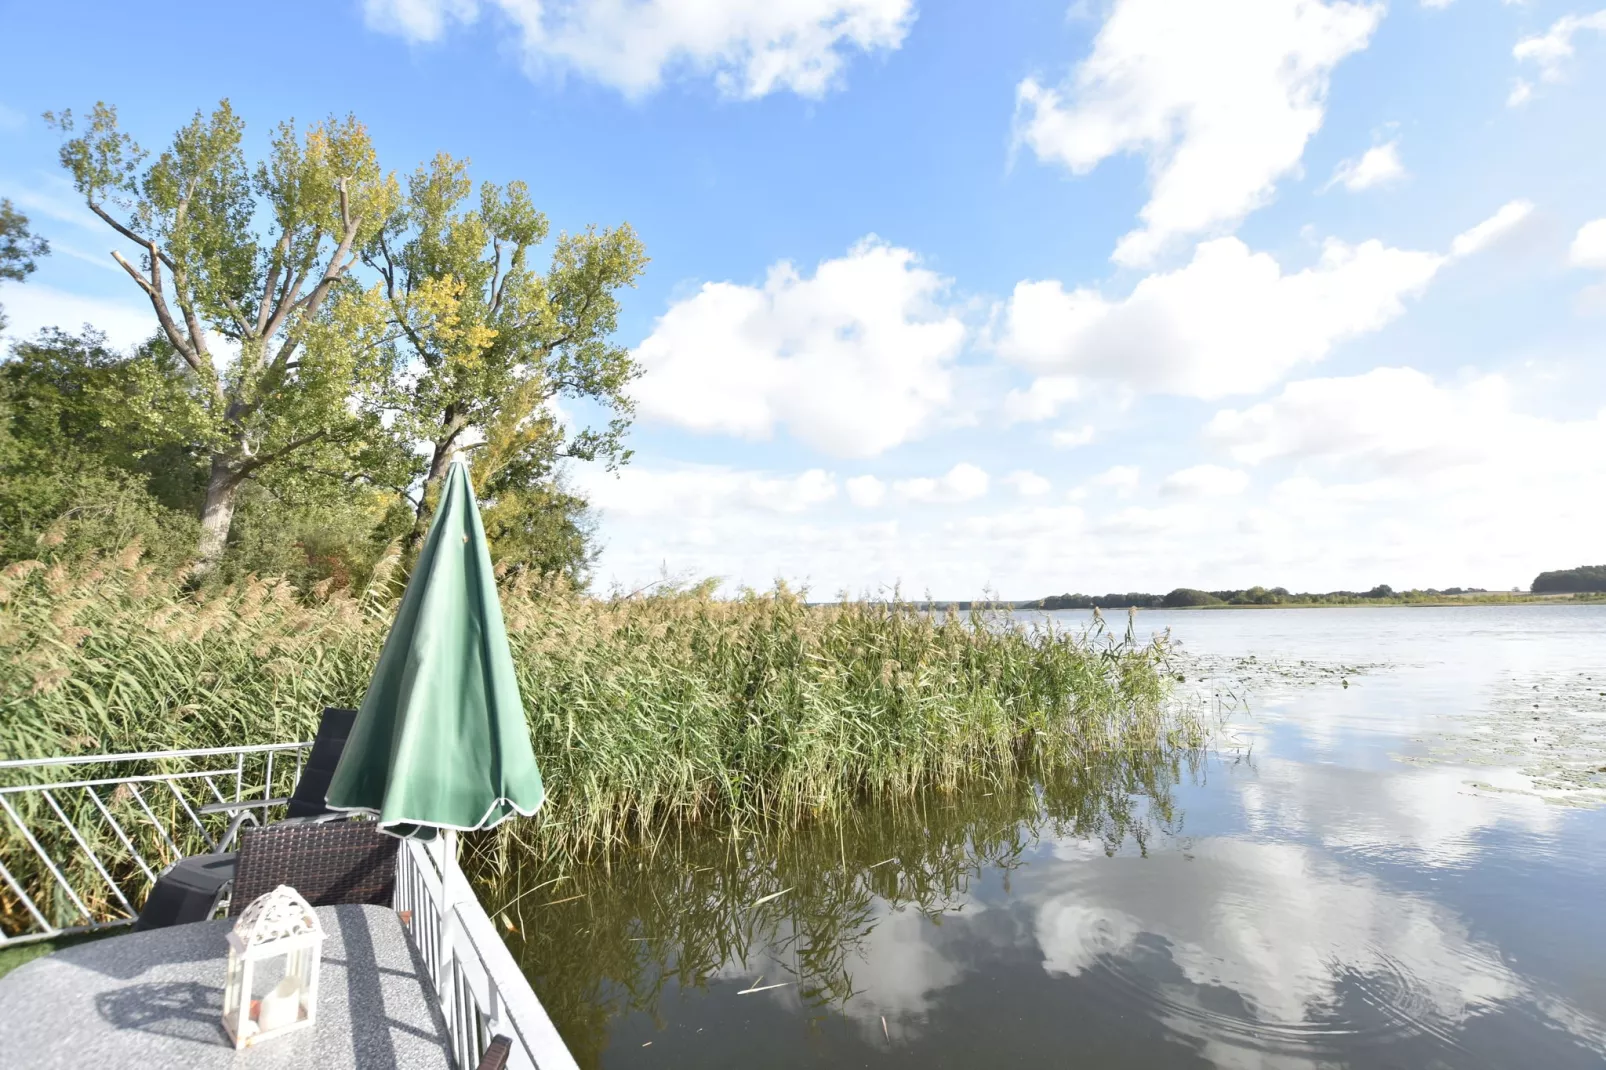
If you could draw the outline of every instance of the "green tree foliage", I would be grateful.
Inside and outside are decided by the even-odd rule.
[[[1034,603],[1027,603],[1025,608],[1035,608],[1047,610],[1081,609],[1097,608],[1102,609],[1155,608],[1162,606],[1162,596],[1137,592],[1124,593],[1112,593],[1102,596],[1093,596],[1069,593],[1047,597]]]
[[[1209,592],[1195,589],[1183,588],[1176,588],[1163,597],[1163,605],[1167,608],[1179,608],[1221,604],[1223,600]]]
[[[63,440],[162,510],[193,512],[197,579],[261,567],[306,582],[354,583],[396,539],[416,538],[427,522],[438,479],[453,451],[474,449],[474,474],[499,566],[583,580],[594,551],[588,507],[561,479],[566,458],[622,463],[632,407],[625,389],[638,371],[627,350],[613,343],[620,289],[634,284],[647,260],[629,225],[559,235],[544,266],[530,263],[549,231],[523,183],[471,185],[465,163],[441,154],[411,177],[405,197],[355,118],[328,120],[302,132],[283,123],[261,162],[247,162],[242,123],[226,101],[179,130],[168,148],[153,156],[119,128],[115,110],[99,103],[87,117],[46,116],[65,135],[60,157],[91,211],[133,246],[133,258],[112,254],[152,305],[156,340],[125,361],[97,342],[74,348],[60,336],[42,340],[15,372],[23,416],[6,419],[9,434],[30,445],[8,470],[15,477],[65,479],[48,443]],[[48,395],[79,432],[51,431],[34,413],[51,378],[33,365],[52,360],[77,385]],[[556,415],[560,398],[601,414],[596,426],[571,426]]]
[[[235,583],[250,575],[284,577],[301,591],[364,590],[384,559],[393,559],[400,541],[413,523],[411,504],[402,496],[360,483],[348,484],[297,479],[289,488],[278,488],[270,477],[249,485],[242,493],[229,544],[217,575],[222,580]]]
[[[404,205],[363,249],[364,259],[383,279],[383,291],[408,357],[390,391],[398,429],[406,438],[430,444],[415,536],[421,535],[450,454],[471,442],[483,449],[474,466],[477,488],[501,522],[510,546],[527,546],[535,532],[545,530],[572,542],[578,531],[575,499],[553,481],[562,458],[601,459],[611,467],[629,458],[622,440],[633,410],[624,388],[639,373],[627,350],[612,341],[619,309],[618,290],[634,284],[647,262],[641,243],[629,226],[559,235],[545,272],[532,265],[531,257],[548,236],[548,219],[533,206],[525,183],[481,184],[476,198],[466,163],[441,153],[413,175]],[[559,399],[581,400],[604,411],[606,425],[569,431],[556,420],[552,404]],[[554,516],[524,515],[556,509]]]
[[[7,560],[32,557],[49,550],[69,556],[126,545],[137,540],[165,563],[176,563],[191,552],[197,528],[193,513],[205,480],[201,459],[146,435],[132,394],[135,382],[155,379],[161,374],[134,365],[161,365],[171,354],[149,345],[130,358],[117,353],[94,331],[77,336],[53,330],[13,348],[11,359],[0,366],[0,556]]]
[[[10,359],[0,366],[0,561],[46,556],[68,559],[118,550],[136,540],[161,564],[175,566],[192,558],[199,529],[196,517],[207,490],[208,454],[204,443],[186,437],[170,414],[183,411],[197,380],[160,335],[130,354],[117,353],[93,330],[80,336],[49,329],[35,339],[14,345]],[[284,464],[243,486],[218,577],[231,580],[251,572],[286,576],[304,590],[326,580],[333,587],[363,586],[376,561],[412,526],[412,509],[401,495],[365,484],[328,477]]]
[[[31,232],[28,218],[15,210],[10,199],[0,199],[0,280],[22,281],[36,269],[35,258],[47,255],[49,251],[48,241]],[[4,330],[7,320],[0,306],[0,330]]]
[[[1583,593],[1606,592],[1606,565],[1582,566],[1574,569],[1549,571],[1538,574],[1532,584],[1531,589],[1533,593]]]
[[[353,118],[327,120],[300,134],[290,122],[278,127],[266,159],[251,167],[242,150],[244,125],[225,100],[209,115],[197,114],[154,159],[118,126],[115,109],[98,103],[81,126],[70,111],[46,118],[67,136],[59,156],[91,211],[136,248],[140,263],[112,254],[150,302],[163,338],[186,366],[191,383],[176,406],[154,413],[175,439],[201,443],[207,454],[207,473],[197,549],[201,574],[214,570],[223,556],[241,487],[277,468],[322,471],[344,479],[361,468],[355,454],[384,438],[375,408],[357,404],[390,374],[385,301],[379,291],[365,292],[348,277],[359,251],[383,228],[401,198],[397,181],[381,170],[365,128]]]

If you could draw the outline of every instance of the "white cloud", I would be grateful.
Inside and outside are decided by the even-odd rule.
[[[1177,471],[1168,476],[1161,482],[1159,490],[1163,496],[1190,497],[1226,497],[1241,494],[1249,485],[1249,476],[1242,470],[1227,468],[1211,464],[1201,464]]]
[[[1353,474],[1419,478],[1460,468],[1483,473],[1491,494],[1505,477],[1534,486],[1545,477],[1599,475],[1606,463],[1582,455],[1606,455],[1606,409],[1596,419],[1571,422],[1546,420],[1513,411],[1509,384],[1500,376],[1488,376],[1457,386],[1442,386],[1412,368],[1378,368],[1362,375],[1290,382],[1278,396],[1247,409],[1219,411],[1206,427],[1206,437],[1227,448],[1238,462],[1253,465],[1276,459],[1313,460],[1339,464]]]
[[[706,282],[695,294],[672,305],[633,354],[646,372],[633,388],[643,417],[706,433],[724,433],[750,439],[770,438],[779,426],[815,448],[840,457],[868,457],[923,434],[953,403],[952,366],[967,333],[956,312],[941,304],[947,283],[919,265],[913,252],[866,239],[844,257],[822,262],[812,278],[805,278],[787,261],[774,265],[762,286]]]
[[[1559,19],[1544,33],[1523,38],[1513,47],[1513,55],[1520,62],[1531,62],[1538,65],[1542,81],[1557,82],[1564,77],[1566,62],[1575,56],[1574,37],[1584,30],[1606,34],[1606,9],[1588,15],[1568,15]]]
[[[1026,391],[1011,389],[1005,397],[1003,408],[1005,426],[1023,422],[1038,422],[1055,417],[1066,403],[1075,400],[1082,394],[1079,380],[1069,376],[1044,376],[1034,380]]]
[[[880,505],[886,500],[887,490],[885,483],[873,475],[863,475],[846,480],[845,486],[849,499],[853,504],[862,508],[872,508]]]
[[[1220,238],[1198,244],[1188,265],[1142,278],[1126,298],[1112,301],[1090,287],[1067,291],[1058,280],[1022,281],[994,314],[993,346],[1001,356],[1044,374],[1110,379],[1143,391],[1209,399],[1264,390],[1300,364],[1319,362],[1344,340],[1377,331],[1404,313],[1406,300],[1419,295],[1448,261],[1483,251],[1518,230],[1531,216],[1533,205],[1515,200],[1453,240],[1451,254],[1395,249],[1373,239],[1356,245],[1329,238],[1316,265],[1287,274],[1270,254],[1254,252],[1238,238]]]
[[[1017,86],[1017,135],[1040,159],[1059,162],[1081,175],[1118,153],[1141,152],[1147,156],[1153,193],[1140,213],[1143,226],[1121,238],[1113,258],[1123,264],[1147,264],[1174,238],[1231,225],[1271,199],[1278,179],[1297,171],[1306,142],[1321,126],[1330,73],[1343,58],[1365,47],[1383,14],[1383,5],[1309,0],[1239,0],[1231,5],[1150,0],[1117,0],[1087,59],[1057,88],[1029,78]]]
[[[1144,391],[1210,398],[1262,390],[1299,364],[1322,360],[1339,341],[1379,329],[1404,311],[1404,300],[1421,292],[1444,262],[1438,254],[1396,249],[1371,240],[1355,246],[1330,239],[1317,265],[1286,275],[1270,254],[1253,252],[1237,238],[1222,238],[1200,244],[1191,262],[1175,271],[1148,276],[1123,300],[1111,301],[1089,288],[1066,291],[1058,280],[1019,282],[1005,307],[998,349],[1002,356],[1044,373],[1084,375],[1120,381]]]
[[[1508,107],[1519,107],[1533,98],[1534,86],[1525,79],[1519,78],[1514,80],[1513,87],[1506,101]]]
[[[478,16],[478,0],[363,0],[362,6],[365,21],[370,28],[398,35],[415,42],[428,42],[438,40],[452,22],[472,22]]]
[[[1050,437],[1050,442],[1055,448],[1064,449],[1076,448],[1091,443],[1095,436],[1095,430],[1090,424],[1074,428],[1066,428],[1054,431]]]
[[[1093,477],[1088,482],[1093,486],[1113,489],[1120,496],[1128,496],[1138,488],[1141,476],[1141,470],[1138,466],[1124,465],[1116,465]]]
[[[915,18],[914,0],[702,0],[694,4],[671,0],[371,0],[363,0],[368,26],[415,41],[436,41],[455,23],[472,23],[483,7],[498,10],[517,32],[526,61],[535,69],[569,70],[615,88],[631,97],[657,90],[667,78],[682,73],[711,77],[724,94],[751,99],[781,90],[817,98],[839,83],[849,53],[899,49]]]
[[[1569,259],[1572,265],[1580,267],[1606,269],[1606,217],[1588,222],[1581,226],[1570,246]]]
[[[1451,254],[1456,257],[1465,257],[1489,248],[1504,238],[1512,234],[1531,217],[1534,205],[1526,200],[1515,200],[1504,205],[1491,217],[1457,236],[1452,243]]]
[[[960,463],[938,478],[924,477],[896,481],[893,485],[893,494],[899,501],[920,504],[954,504],[968,501],[984,496],[988,490],[989,478],[986,472],[973,464]]]
[[[628,518],[665,517],[703,517],[722,514],[734,508],[777,514],[799,514],[833,500],[838,492],[835,477],[821,469],[811,469],[794,476],[778,476],[763,472],[737,470],[719,466],[689,466],[659,469],[630,464],[614,474],[589,468],[580,481],[590,501],[605,513]]]
[[[1029,470],[1017,470],[1006,476],[1003,481],[1010,486],[1022,497],[1040,497],[1049,493],[1052,488],[1050,480]]]
[[[1028,557],[1039,563],[1054,556],[1043,552],[1045,545],[1057,539],[1062,541],[1081,532],[1085,526],[1085,514],[1078,507],[1033,504],[1026,507],[1000,512],[976,514],[947,522],[944,534],[950,542],[957,545],[962,553],[973,552],[974,548],[1010,545],[1012,550],[1024,551]]]
[[[8,321],[6,334],[13,340],[29,338],[48,326],[76,333],[85,323],[101,330],[113,346],[126,349],[147,341],[158,330],[155,315],[148,304],[86,296],[32,282],[22,283],[0,282],[0,302]]]
[[[1357,160],[1345,160],[1339,164],[1327,186],[1341,185],[1349,191],[1356,192],[1391,184],[1405,178],[1407,173],[1399,154],[1398,140],[1370,148]]]
[[[1575,418],[1549,418],[1518,408],[1530,387],[1498,377],[1437,381],[1412,369],[1384,368],[1361,375],[1295,381],[1265,401],[1226,409],[1204,429],[1210,460],[1226,469],[1245,468],[1253,477],[1240,494],[1226,496],[1161,494],[1164,477],[1207,458],[1174,461],[1155,475],[1129,462],[1084,478],[1067,493],[1022,499],[1014,490],[955,501],[981,487],[981,469],[938,477],[898,489],[864,476],[847,497],[828,498],[830,478],[795,472],[719,472],[700,481],[681,476],[680,492],[609,482],[617,501],[599,496],[606,544],[599,576],[633,590],[661,573],[727,576],[732,584],[766,585],[777,576],[812,585],[828,597],[841,590],[879,592],[900,581],[907,591],[968,598],[989,589],[1009,598],[1038,597],[1053,590],[1168,590],[1182,583],[1214,590],[1275,583],[1303,590],[1364,589],[1382,581],[1397,586],[1525,586],[1539,570],[1595,559],[1606,520],[1606,411]],[[882,505],[870,513],[846,507],[854,498]],[[917,504],[915,498],[948,500],[940,509]]]

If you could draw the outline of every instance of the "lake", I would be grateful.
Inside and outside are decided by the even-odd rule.
[[[553,885],[509,909],[510,942],[583,1066],[910,1067],[997,1065],[1153,1068],[1458,1067],[1600,1068],[1606,1048],[1606,606],[1515,605],[1507,607],[1248,610],[1139,613],[1139,634],[1168,629],[1179,643],[1177,700],[1205,706],[1221,727],[1208,752],[1098,761],[1055,782],[879,806],[774,839],[678,833],[655,849]],[[1076,626],[1084,613],[1053,615]]]

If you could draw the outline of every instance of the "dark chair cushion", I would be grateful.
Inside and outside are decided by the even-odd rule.
[[[291,818],[318,817],[330,812],[325,801],[328,789],[357,715],[356,709],[325,708],[309,755],[287,807],[287,816]]]
[[[195,855],[181,860],[158,877],[133,927],[134,932],[209,920],[224,889],[235,876],[237,855],[231,853]]]
[[[230,908],[231,917],[240,914],[254,899],[282,884],[291,886],[312,906],[351,904],[391,905],[394,890],[398,839],[381,833],[374,821],[339,821],[316,823],[285,823],[243,831]]]

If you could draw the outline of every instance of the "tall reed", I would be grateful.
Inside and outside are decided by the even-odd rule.
[[[1105,633],[1100,625],[1076,633],[996,616],[933,615],[894,603],[811,606],[784,588],[721,602],[700,592],[668,592],[652,597],[595,599],[556,584],[509,583],[502,596],[518,677],[549,800],[537,821],[513,823],[493,845],[498,852],[522,845],[577,858],[657,834],[674,823],[718,818],[738,831],[753,824],[791,824],[870,796],[907,796],[923,788],[946,790],[1007,770],[1073,764],[1092,750],[1152,747],[1194,730],[1166,716],[1163,645]],[[180,575],[157,572],[132,548],[118,556],[69,563],[21,562],[0,572],[0,758],[232,745],[311,738],[322,706],[359,703],[391,620],[388,600],[343,592],[300,595],[284,580],[257,577],[216,591],[187,592]]]

